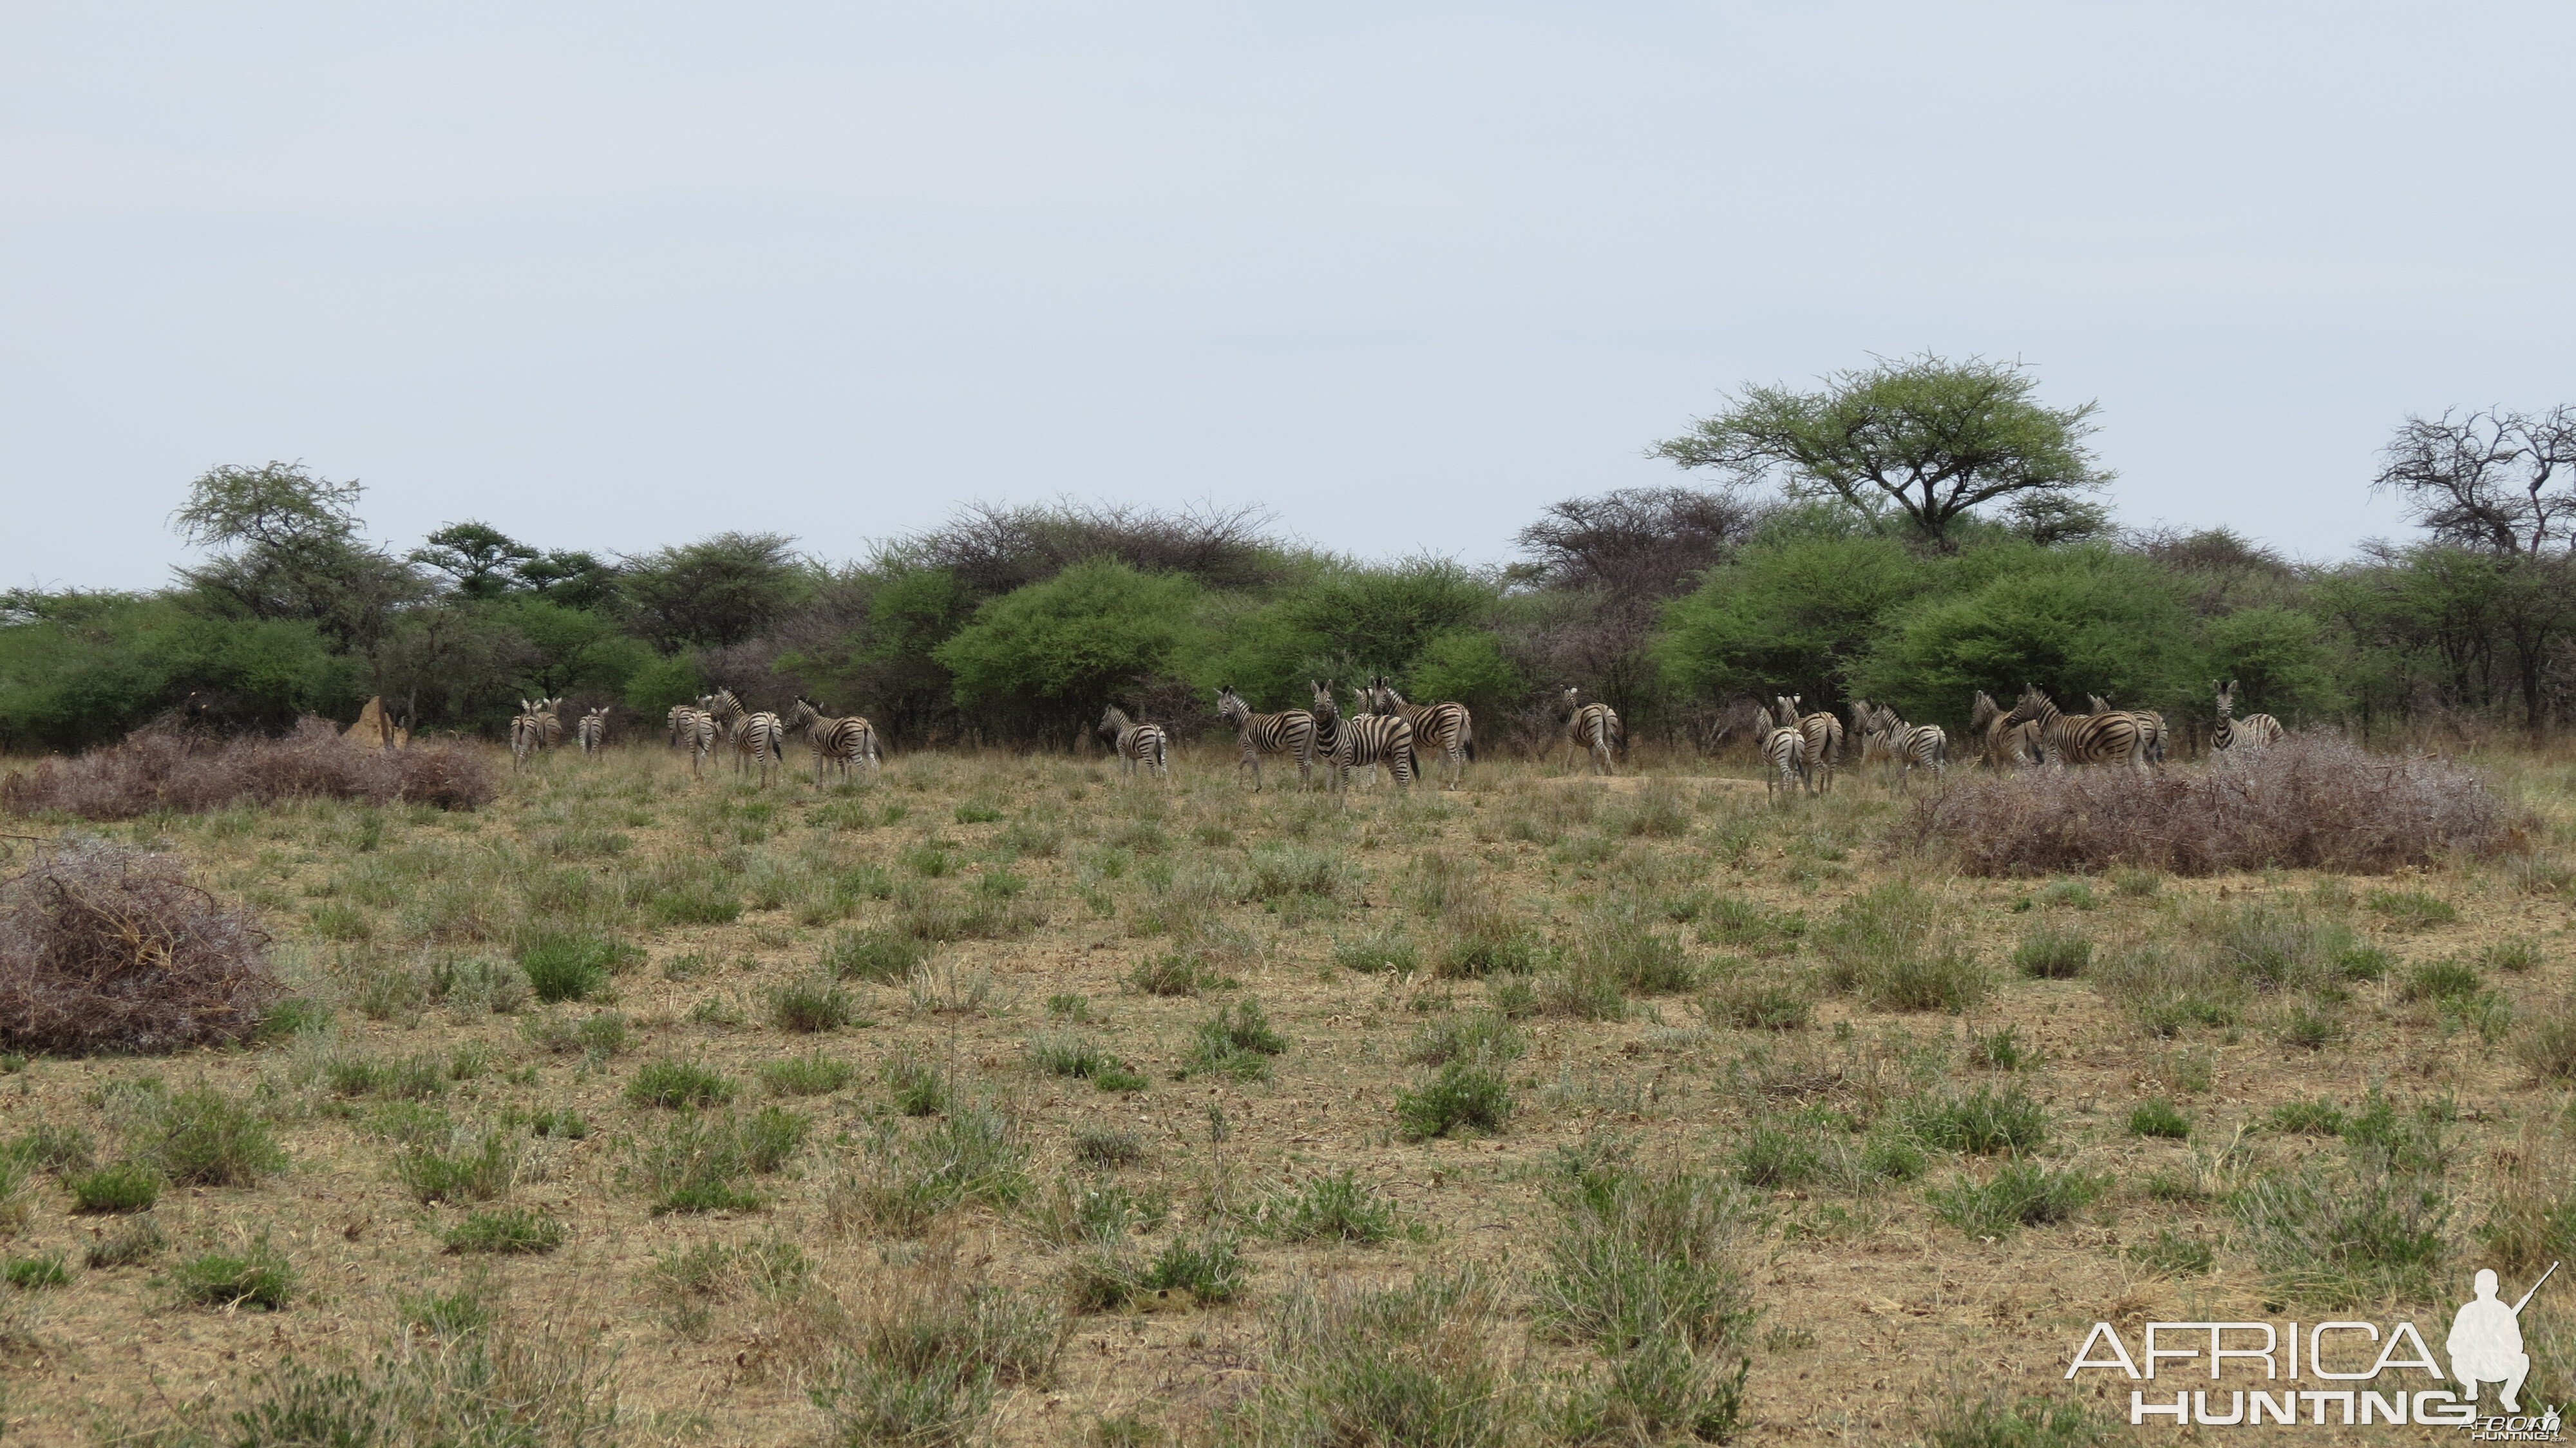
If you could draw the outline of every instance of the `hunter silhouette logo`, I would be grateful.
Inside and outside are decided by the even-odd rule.
[[[2518,1316],[2558,1267],[2556,1263],[2510,1308],[2498,1299],[2498,1274],[2483,1268],[2475,1276],[2475,1298],[2458,1309],[2445,1345],[2463,1396],[2474,1404],[2481,1383],[2490,1382],[2501,1384],[2500,1403],[2507,1413],[2519,1413],[2518,1395],[2532,1366],[2523,1346]]]

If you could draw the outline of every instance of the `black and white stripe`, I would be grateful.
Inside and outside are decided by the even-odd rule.
[[[880,768],[877,734],[871,722],[863,716],[834,717],[826,715],[818,705],[799,694],[784,721],[789,728],[804,730],[814,751],[818,785],[828,762],[846,778],[854,762],[872,773]]]
[[[1140,768],[1155,778],[1168,778],[1168,740],[1160,725],[1132,720],[1120,707],[1106,706],[1097,731],[1111,740],[1127,774],[1132,778]]]
[[[1239,749],[1238,776],[1246,766],[1252,770],[1254,791],[1260,789],[1261,759],[1263,755],[1286,755],[1296,759],[1302,788],[1310,783],[1317,738],[1317,723],[1314,714],[1305,710],[1289,710],[1276,713],[1255,713],[1230,685],[1220,689],[1216,706],[1219,717],[1237,728]]]
[[[2088,706],[2093,714],[2124,712],[2139,720],[2146,731],[2146,744],[2147,758],[2151,764],[2160,765],[2166,761],[2167,725],[2161,713],[2153,710],[2116,710],[2099,694],[2088,694]]]
[[[1615,773],[1612,754],[1624,746],[1624,730],[1616,711],[1604,702],[1582,703],[1579,699],[1579,688],[1568,686],[1560,692],[1560,709],[1565,713],[1565,732],[1569,765],[1574,751],[1588,752],[1595,773],[1606,775]]]
[[[677,748],[685,744],[691,751],[693,777],[701,773],[704,761],[714,752],[718,735],[718,730],[712,715],[700,708],[684,704],[673,706],[667,716],[670,735],[670,747]]]
[[[563,730],[557,713],[562,701],[560,697],[521,701],[521,710],[511,721],[509,739],[515,770],[523,767],[531,756],[560,742]]]
[[[1811,786],[1805,732],[1796,725],[1793,711],[1785,724],[1775,720],[1770,709],[1757,709],[1760,751],[1766,765],[1766,797],[1776,800],[1781,793],[1793,794]]]
[[[1808,767],[1819,791],[1830,790],[1834,772],[1843,757],[1846,736],[1842,721],[1830,711],[1804,712],[1802,695],[1775,696],[1776,718],[1784,722],[1793,721],[1805,740]]]
[[[1417,752],[1434,753],[1451,769],[1450,788],[1461,787],[1472,741],[1472,716],[1465,706],[1452,701],[1417,705],[1407,702],[1383,676],[1378,676],[1365,692],[1376,712],[1403,717],[1412,730]]]
[[[772,768],[783,764],[785,725],[777,714],[765,711],[743,714],[731,729],[730,738],[736,752],[738,767],[749,768],[756,766],[761,787],[767,786]]]
[[[2006,716],[2008,723],[2037,722],[2044,761],[2062,768],[2095,763],[2126,763],[2142,773],[2149,769],[2147,722],[2123,711],[2070,716],[2061,712],[2045,692],[2028,685],[2014,710]]]
[[[1982,690],[1975,693],[1970,719],[1971,733],[1979,743],[1984,765],[1996,769],[2037,767],[2042,761],[2037,724],[2031,721],[2011,723],[2005,710]]]
[[[1873,713],[1862,751],[1864,762],[1876,757],[1895,773],[1900,789],[1909,783],[1913,770],[1924,767],[1938,777],[1946,775],[1948,744],[1946,732],[1937,725],[1912,725],[1905,722],[1891,709],[1880,705]]]
[[[1354,769],[1385,764],[1399,785],[1409,786],[1417,773],[1418,763],[1412,726],[1402,716],[1393,714],[1364,714],[1334,720],[1330,738],[1323,746],[1332,791],[1347,789],[1349,773]]]
[[[2230,680],[2216,690],[2217,727],[2212,742],[2216,750],[2256,750],[2270,747],[2281,740],[2285,732],[2278,720],[2267,713],[2252,713],[2237,719],[2233,714],[2236,681]]]
[[[595,755],[605,746],[608,706],[602,706],[587,711],[578,722],[575,735],[583,755]]]

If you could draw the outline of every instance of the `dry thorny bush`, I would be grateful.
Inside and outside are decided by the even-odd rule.
[[[0,883],[0,1042],[13,1049],[65,1053],[99,1051],[162,1052],[193,1045],[235,1042],[254,1033],[282,990],[267,961],[268,936],[243,912],[226,906],[190,884],[177,860],[95,842],[66,844],[25,872]]]
[[[0,808],[19,814],[54,812],[91,820],[122,820],[156,812],[197,813],[239,804],[263,805],[304,798],[340,798],[380,805],[406,801],[451,810],[476,808],[494,799],[499,784],[485,754],[462,744],[422,743],[391,751],[347,743],[327,720],[307,719],[283,739],[245,737],[210,743],[174,732],[142,731],[124,741],[71,759],[50,758],[27,770],[0,779]]]
[[[2372,873],[2431,863],[2441,855],[2487,855],[2509,847],[2526,826],[2478,777],[2444,760],[2375,755],[2333,734],[2311,731],[2267,750],[2222,757],[2208,766],[2147,774],[2124,769],[2058,770],[1965,778],[1917,803],[1902,833],[1916,843],[1944,842],[1967,873],[1986,876],[2031,875],[2133,866],[2192,876],[2261,868],[2305,868]]]

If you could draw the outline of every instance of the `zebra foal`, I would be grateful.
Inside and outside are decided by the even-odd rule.
[[[2234,716],[2236,681],[2230,680],[2216,689],[2217,727],[2213,737],[2213,748],[2220,750],[2260,750],[2279,743],[2285,731],[2277,719],[2267,713],[2251,713],[2240,719]]]
[[[2038,723],[2043,760],[2062,769],[2084,764],[2124,762],[2143,774],[2149,767],[2149,735],[2147,722],[2135,715],[2120,711],[2080,715],[2064,715],[2044,691],[2027,684],[2021,698],[2006,719],[2009,724]]]
[[[515,771],[523,767],[531,756],[560,742],[563,730],[556,712],[562,703],[561,697],[521,700],[521,710],[510,722],[509,739]]]

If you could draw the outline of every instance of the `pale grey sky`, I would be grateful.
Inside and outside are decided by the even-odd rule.
[[[1336,549],[1502,559],[1517,528],[1551,499],[1675,477],[1641,452],[1745,380],[1788,380],[1923,348],[2026,358],[2052,400],[2096,400],[2124,521],[2231,525],[2316,557],[2398,524],[2365,490],[2375,450],[2407,410],[2576,400],[2567,75],[2576,10],[2554,5],[1004,5],[5,5],[0,22],[0,585],[151,586],[183,552],[164,524],[189,479],[213,463],[292,459],[366,483],[374,533],[398,545],[466,516],[543,545],[633,551],[730,528],[790,531],[827,557],[937,521],[966,499],[1263,502],[1294,532]]]

